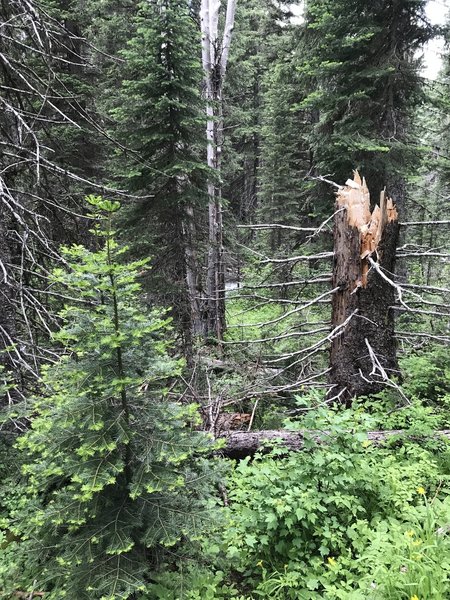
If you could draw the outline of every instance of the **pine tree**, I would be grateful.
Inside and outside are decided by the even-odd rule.
[[[444,29],[445,38],[445,50],[443,56],[443,66],[441,74],[441,84],[438,90],[438,100],[434,103],[438,105],[440,112],[439,116],[442,120],[440,123],[440,129],[438,130],[440,134],[438,142],[440,151],[438,157],[440,161],[441,170],[445,183],[450,186],[450,90],[449,88],[450,84],[450,14],[449,12],[446,25]]]
[[[235,28],[224,88],[224,138],[222,175],[224,183],[223,194],[227,204],[226,216],[230,211],[238,220],[248,222],[254,219],[257,206],[260,181],[262,110],[264,95],[264,79],[275,58],[284,39],[286,31],[282,10],[268,0],[261,1],[250,0],[237,3]]]
[[[53,285],[72,299],[61,314],[64,324],[56,338],[66,351],[60,361],[46,370],[43,377],[43,394],[33,401],[29,413],[33,427],[18,441],[25,458],[24,472],[28,485],[24,521],[15,530],[22,539],[18,551],[26,556],[27,572],[31,571],[37,585],[55,599],[63,596],[69,600],[135,598],[135,592],[143,590],[166,550],[189,538],[197,526],[208,490],[201,454],[207,449],[207,443],[185,425],[186,418],[195,418],[191,409],[167,401],[164,396],[165,382],[179,372],[181,364],[168,358],[166,351],[167,319],[155,312],[146,315],[136,298],[141,288],[136,279],[145,267],[146,260],[121,265],[124,249],[117,246],[111,226],[111,215],[117,208],[117,203],[91,197],[90,201],[96,209],[107,212],[102,230],[97,231],[105,245],[95,253],[77,245],[63,250],[68,267],[55,272]],[[22,574],[10,572],[11,587],[19,580]],[[198,455],[194,464],[193,451]]]
[[[206,169],[202,159],[204,149],[202,108],[200,96],[201,70],[198,56],[200,48],[199,36],[186,0],[154,0],[139,5],[135,33],[123,53],[126,63],[120,94],[115,99],[111,114],[117,122],[117,134],[130,151],[119,157],[120,175],[126,182],[129,190],[142,195],[142,200],[134,201],[128,208],[126,225],[128,239],[132,239],[132,250],[139,256],[155,255],[152,274],[153,288],[160,302],[174,307],[176,316],[187,338],[187,346],[192,345],[192,338],[201,333],[202,327],[200,299],[201,289],[196,248],[199,235],[195,226],[201,219],[198,215],[207,205],[205,178]]]
[[[261,205],[259,211],[261,222],[295,225],[303,218],[303,223],[314,211],[314,207],[309,204],[309,190],[310,184],[306,179],[310,166],[309,136],[312,125],[310,111],[299,107],[304,83],[297,70],[298,57],[287,52],[287,46],[295,39],[292,33],[282,46],[282,50],[272,66],[266,79],[266,88],[264,101],[261,161]],[[282,241],[293,237],[280,229],[274,229],[271,233],[271,248],[272,252],[280,248]]]
[[[404,179],[406,171],[412,168],[417,155],[409,126],[412,108],[423,99],[419,74],[420,60],[416,54],[433,33],[425,14],[426,0],[405,0],[401,2],[356,0],[345,1],[309,0],[306,7],[305,49],[308,55],[301,67],[303,72],[313,77],[314,86],[303,105],[320,111],[320,119],[311,136],[315,168],[320,175],[332,175],[337,182],[347,181],[355,167],[364,172],[375,201],[384,184],[402,210],[405,200]]]

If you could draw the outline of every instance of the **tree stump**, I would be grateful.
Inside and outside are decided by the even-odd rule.
[[[334,386],[330,389],[329,398],[336,397],[347,403],[355,397],[377,392],[382,389],[387,378],[398,374],[398,367],[394,329],[394,311],[390,308],[395,302],[395,287],[388,281],[393,277],[399,232],[398,214],[395,206],[385,191],[381,192],[380,203],[371,211],[369,191],[365,181],[356,170],[353,180],[349,180],[337,193],[334,229],[334,251],[333,288],[339,288],[332,299],[332,323],[333,329],[349,320],[332,341],[330,353],[330,369],[329,382]]]

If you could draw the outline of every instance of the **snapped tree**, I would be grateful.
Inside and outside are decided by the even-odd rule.
[[[397,209],[384,190],[381,194],[379,203],[371,212],[370,195],[365,181],[356,171],[354,179],[348,181],[337,193],[334,233],[334,261],[332,283],[333,292],[332,303],[332,321],[333,335],[331,340],[329,381],[333,385],[328,394],[349,402],[353,397],[378,392],[392,376],[398,375],[393,307],[396,301],[396,286],[392,279],[395,268],[396,252],[399,230]]]

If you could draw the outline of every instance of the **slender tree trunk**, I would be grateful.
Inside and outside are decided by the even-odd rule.
[[[222,200],[220,174],[223,127],[222,100],[223,85],[227,65],[236,8],[236,0],[228,0],[222,41],[219,41],[218,26],[221,0],[202,0],[201,7],[202,53],[202,61],[205,74],[205,84],[207,108],[207,164],[215,175],[208,183],[208,191],[209,203],[208,207],[209,221],[208,255],[206,288],[207,296],[206,306],[205,333],[207,337],[214,337],[220,344],[225,328],[225,286],[223,252],[223,231]]]
[[[13,369],[8,349],[12,346],[12,342],[16,342],[16,327],[14,301],[14,283],[10,273],[11,255],[9,244],[11,239],[8,233],[8,227],[10,220],[7,215],[3,204],[0,199],[0,364],[8,369]]]
[[[185,271],[185,276],[190,316],[190,329],[193,340],[203,334],[204,330],[202,318],[200,294],[201,296],[201,288],[199,284],[198,261],[195,249],[195,235],[194,214],[192,204],[185,207],[185,217],[182,224]]]
[[[333,296],[332,309],[332,328],[346,324],[333,339],[330,354],[330,383],[333,384],[329,396],[338,396],[341,401],[349,402],[354,397],[376,392],[382,389],[387,378],[398,374],[394,328],[394,312],[390,307],[396,302],[396,291],[392,281],[399,230],[397,211],[391,200],[382,192],[379,206],[370,211],[370,196],[365,182],[356,172],[354,181],[348,181],[346,186],[339,191],[337,198],[337,211],[334,228],[334,251],[333,288],[340,288]]]
[[[170,214],[169,218],[173,220],[169,228],[172,234],[176,232],[173,245],[176,249],[175,256],[175,280],[184,282],[180,291],[181,308],[179,317],[181,321],[184,340],[184,352],[189,366],[193,364],[194,349],[195,341],[203,332],[202,310],[201,303],[201,283],[199,279],[198,259],[196,251],[195,238],[194,210],[190,201],[188,199],[180,210]],[[186,192],[186,187],[189,182],[185,177],[177,177],[175,187],[172,192],[172,196],[182,197]]]

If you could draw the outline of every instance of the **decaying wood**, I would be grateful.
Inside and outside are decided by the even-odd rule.
[[[251,413],[221,413],[217,419],[215,424],[219,431],[230,430],[240,430],[247,427],[250,422],[252,417]]]
[[[221,436],[225,441],[225,447],[220,451],[223,455],[229,458],[243,458],[246,456],[250,456],[262,449],[270,450],[277,442],[291,451],[300,451],[304,448],[305,438],[305,432],[299,431],[277,430],[267,430],[265,431],[234,431],[222,432]],[[381,443],[395,436],[402,436],[405,432],[401,430],[388,430],[384,431],[371,431],[367,432],[367,440],[376,445]],[[319,443],[325,443],[329,437],[329,433],[325,431],[318,431],[316,432],[307,432],[308,439],[312,437]],[[450,439],[450,430],[441,430],[434,433],[436,438],[442,437]],[[407,434],[409,438],[414,439],[421,437],[416,434]]]
[[[34,598],[43,597],[46,595],[45,592],[39,591],[28,592],[20,591],[16,591],[12,593],[14,597],[28,600],[32,600]],[[0,597],[3,597],[1,590],[0,592]]]
[[[388,308],[396,302],[396,287],[390,279],[394,272],[399,228],[397,211],[393,201],[382,191],[379,204],[371,210],[370,195],[365,180],[355,171],[354,179],[349,181],[337,191],[336,208],[346,209],[336,213],[334,231],[334,263],[332,288],[337,290],[332,297],[332,326],[337,327],[348,319],[349,315],[356,312],[356,317],[350,321],[341,335],[333,339],[330,352],[330,369],[329,381],[340,390],[346,388],[346,392],[342,397],[346,402],[354,397],[376,392],[383,387],[383,380],[378,381],[371,376],[372,362],[367,349],[367,339],[384,370],[391,375],[398,372],[394,326],[394,313]]]

